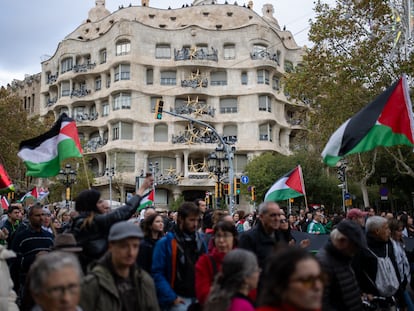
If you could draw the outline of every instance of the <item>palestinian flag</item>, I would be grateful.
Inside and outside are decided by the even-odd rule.
[[[37,200],[38,196],[38,194],[37,187],[35,187],[30,191],[28,192],[18,201],[23,202],[27,199],[32,198],[33,200]]]
[[[137,212],[138,212],[146,208],[154,205],[154,190],[151,190],[147,196],[143,196],[145,197],[142,199],[140,204],[137,210]]]
[[[1,196],[1,207],[4,208],[2,209],[7,211],[9,206],[9,203],[6,197],[5,196]]]
[[[350,154],[365,152],[373,149],[378,146],[384,146],[388,147],[396,145],[403,145],[414,146],[414,128],[412,107],[407,84],[406,77],[404,76],[381,94],[373,101],[339,127],[330,138],[322,153],[323,161],[330,166],[335,166],[338,161],[343,157]]]
[[[285,175],[274,183],[272,187],[266,193],[264,201],[280,201],[305,195],[305,189],[303,179],[301,166],[299,164],[298,166]]]
[[[3,193],[14,192],[15,189],[6,171],[3,166],[3,165],[0,164],[0,193]]]
[[[18,155],[24,162],[27,168],[26,176],[43,177],[50,177],[58,175],[62,161],[68,158],[77,157],[82,157],[82,150],[75,121],[63,113],[49,131],[37,137],[21,142],[20,145]]]

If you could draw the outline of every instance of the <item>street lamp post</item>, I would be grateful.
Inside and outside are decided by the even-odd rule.
[[[58,177],[61,183],[65,185],[66,189],[65,192],[66,208],[69,209],[69,202],[71,199],[71,185],[75,183],[76,179],[76,171],[72,169],[70,164],[66,164],[64,169],[60,169]]]
[[[112,208],[112,178],[115,174],[114,167],[109,168],[111,169],[107,168],[105,170],[105,175],[109,177],[109,195],[110,207],[110,211]]]
[[[228,156],[223,145],[219,145],[213,152],[209,154],[208,159],[208,167],[210,172],[214,173],[217,177],[217,184],[216,203],[216,207],[219,208],[220,206],[221,194],[220,196],[221,190],[221,184],[224,179],[225,175],[229,172],[228,160]],[[230,188],[229,191],[230,196],[230,191],[234,191]]]

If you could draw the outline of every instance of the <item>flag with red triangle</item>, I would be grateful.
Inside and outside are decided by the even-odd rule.
[[[335,166],[340,159],[350,154],[366,152],[380,146],[388,147],[398,145],[414,146],[414,126],[412,106],[409,94],[409,90],[406,77],[404,76],[382,93],[373,101],[344,123],[332,134],[322,153],[323,161],[330,166]]]
[[[142,199],[140,204],[137,210],[137,212],[141,210],[154,205],[154,190],[151,190],[147,196],[146,196]]]
[[[18,155],[25,163],[27,169],[26,176],[43,177],[52,177],[58,175],[62,161],[68,158],[78,157],[82,157],[82,149],[79,138],[78,132],[75,121],[67,116],[64,112],[49,131],[37,137],[24,141],[20,143]]]
[[[300,164],[292,170],[276,181],[272,186],[267,192],[265,196],[265,201],[280,201],[305,195],[305,188],[303,179],[302,170]]]
[[[13,184],[5,169],[3,165],[0,164],[0,193],[4,193],[13,192],[15,189]]]
[[[4,210],[8,210],[9,204],[9,203],[6,197],[5,196],[1,196],[1,205],[3,209]]]

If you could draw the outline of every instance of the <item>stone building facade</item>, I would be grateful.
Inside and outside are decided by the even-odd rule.
[[[193,5],[175,9],[152,9],[146,0],[141,6],[121,7],[111,14],[105,7],[105,1],[101,0],[90,11],[87,20],[60,42],[54,55],[42,63],[40,99],[40,116],[53,114],[56,119],[64,111],[76,120],[83,146],[95,175],[95,185],[107,194],[109,178],[105,174],[106,169],[114,168],[115,174],[112,180],[115,199],[124,200],[126,193],[134,191],[137,176],[148,171],[151,165],[157,172],[156,202],[160,205],[168,205],[182,193],[186,199],[193,199],[214,191],[215,178],[208,170],[207,157],[218,146],[218,140],[207,127],[175,116],[164,113],[161,120],[154,118],[154,107],[160,98],[164,103],[164,110],[180,115],[193,118],[211,125],[228,143],[234,145],[234,169],[236,177],[241,175],[247,162],[255,156],[267,151],[277,152],[288,155],[293,151],[296,133],[303,131],[304,116],[308,108],[305,104],[291,102],[281,83],[282,77],[300,63],[303,51],[295,42],[291,33],[281,29],[273,14],[273,5],[265,5],[261,17],[249,7],[230,4],[195,0]],[[248,205],[243,198],[239,204]]]

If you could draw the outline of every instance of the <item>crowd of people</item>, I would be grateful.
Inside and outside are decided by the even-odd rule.
[[[253,214],[238,210],[231,215],[225,210],[209,210],[203,199],[182,203],[177,211],[158,212],[152,207],[136,212],[146,191],[152,188],[153,178],[149,175],[135,195],[124,205],[112,211],[97,190],[84,190],[76,197],[74,210],[36,203],[26,210],[20,204],[11,204],[1,222],[0,239],[0,310],[68,311],[117,310],[225,311],[318,310],[414,310],[411,295],[411,268],[414,257],[412,251],[405,248],[403,237],[411,237],[414,231],[411,218],[407,213],[376,215],[374,210],[351,209],[344,215],[325,215],[323,211],[302,209],[297,214],[288,214],[276,202],[263,202]],[[306,232],[307,237],[314,235],[330,235],[326,243],[315,253],[309,251],[310,238],[295,240],[294,231]]]

